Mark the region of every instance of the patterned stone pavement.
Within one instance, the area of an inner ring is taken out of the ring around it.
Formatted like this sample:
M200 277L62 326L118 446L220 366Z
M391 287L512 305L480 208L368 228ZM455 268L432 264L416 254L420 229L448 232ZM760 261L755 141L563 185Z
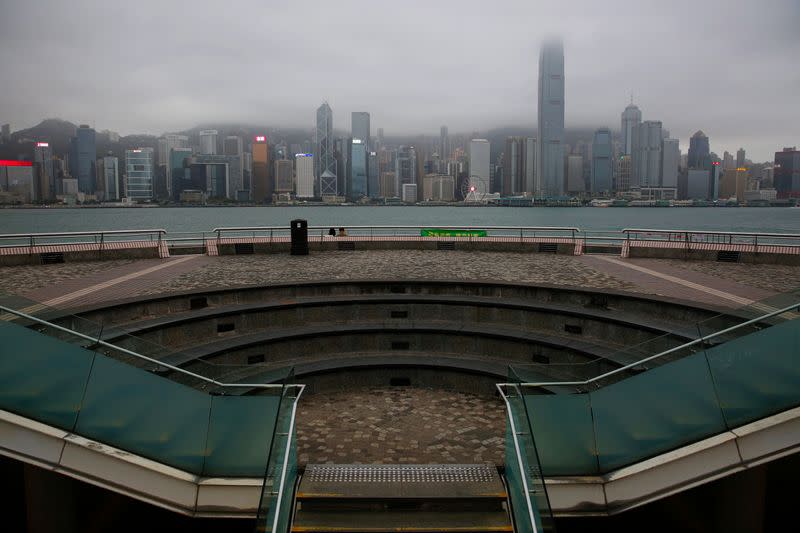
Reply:
M11 294L21 294L50 286L56 286L65 281L84 277L88 279L100 273L115 269L133 263L133 259L117 260L66 263L60 264L12 266L0 266L0 292L5 292Z
M764 264L756 265L737 263L725 263L710 261L684 261L676 259L657 260L671 267L698 272L768 291L783 293L792 290L800 289L800 267L787 265L774 265Z
M505 409L502 399L440 390L404 387L358 389L330 394L317 394L301 397L297 416L298 458L301 465L312 463L333 463L390 464L394 463L441 464L489 463L502 464L505 432Z

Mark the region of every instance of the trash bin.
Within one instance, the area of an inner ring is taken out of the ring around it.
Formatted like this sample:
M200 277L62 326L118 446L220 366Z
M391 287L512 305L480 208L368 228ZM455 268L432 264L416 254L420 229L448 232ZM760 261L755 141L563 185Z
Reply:
M291 226L291 255L309 255L308 240L308 224L307 220L299 219L295 219L290 222Z

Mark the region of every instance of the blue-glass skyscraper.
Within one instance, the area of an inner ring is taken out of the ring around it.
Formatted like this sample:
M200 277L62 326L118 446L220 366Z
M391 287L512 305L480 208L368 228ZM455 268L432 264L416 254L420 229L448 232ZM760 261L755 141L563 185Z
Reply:
M367 156L367 148L364 140L354 138L351 143L350 166L351 171L350 176L350 182L347 188L349 198L355 200L368 195L368 179Z
M612 150L613 152L611 133L608 128L602 128L595 131L593 138L592 148L591 169L591 191L595 194L604 193L609 194L612 190L612 179L613 167Z
M72 138L70 142L69 161L69 168L71 176L78 180L78 187L79 191L87 194L94 194L96 187L96 131L87 125L80 125L76 132L76 136Z
M536 180L536 194L540 196L553 197L562 195L564 191L564 82L564 60L563 45L559 40L543 43L540 53L539 66L538 114L538 135L536 163L537 167Z

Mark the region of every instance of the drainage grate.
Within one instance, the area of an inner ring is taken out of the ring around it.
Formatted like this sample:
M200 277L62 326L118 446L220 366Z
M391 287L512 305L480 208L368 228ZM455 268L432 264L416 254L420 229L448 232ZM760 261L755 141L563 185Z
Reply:
M338 242L338 250L343 251L354 251L355 249L355 243L351 241L347 241L343 242Z
M558 247L558 243L539 243L538 248L538 252L543 253L557 253Z
M357 483L438 483L472 482L477 483L493 482L495 478L495 472L492 466L488 465L309 465L304 475L310 482Z
M451 251L455 250L455 242L451 241L441 241L437 242L437 250L440 250Z
M57 264L65 262L63 252L51 252L49 253L44 253L40 254L41 264Z
M717 262L727 262L738 263L740 260L740 252L736 251L729 251L721 250L723 251L718 251L717 256Z
M250 255L254 254L254 248L253 243L234 243L235 251L235 255Z

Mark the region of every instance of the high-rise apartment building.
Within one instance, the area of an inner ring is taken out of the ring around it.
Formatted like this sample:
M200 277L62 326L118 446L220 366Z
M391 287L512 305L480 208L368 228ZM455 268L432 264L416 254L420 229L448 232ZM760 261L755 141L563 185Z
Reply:
M470 190L474 190L477 194L485 194L490 192L490 144L488 140L484 139L472 139L470 142L470 159L469 172Z
M272 200L273 189L271 180L269 178L269 152L265 135L256 135L252 145L252 200L258 203L270 203Z
M631 102L622 113L621 118L621 145L622 155L632 155L635 142L635 135L638 127L642 121L642 114L639 108Z
M199 132L200 144L200 154L213 155L217 154L217 140L218 130L203 130Z
M314 158L313 154L307 153L297 153L295 157L296 191L297 198L310 198L314 197Z
M275 179L274 194L290 193L294 192L293 162L289 159L279 159L275 161L275 170L274 175Z
M544 43L540 51L539 66L538 111L538 144L536 159L537 170L536 175L537 184L536 191L537 195L549 197L561 196L564 191L564 97L565 89L563 44L559 41Z
M680 160L680 148L678 139L667 138L662 141L662 155L661 178L660 186L665 187L678 187L678 176Z
M710 170L710 166L711 162L710 153L709 138L699 129L690 139L690 144L688 152L688 159L687 164L689 169L699 169Z
M613 151L611 133L608 128L602 128L595 131L593 138L592 146L591 169L590 173L591 179L591 192L594 194L609 194L613 188Z
M153 199L154 177L154 149L149 147L127 150L125 153L126 159L126 196L129 200L138 201L145 201Z
M315 175L319 181L319 192L321 196L337 195L338 191L337 178L337 167L334 155L334 148L332 116L332 110L326 101L317 109L316 116L316 124L315 145L317 146L315 157L316 170Z
M69 161L69 165L70 173L73 178L77 179L79 191L88 194L94 194L96 187L96 133L94 129L87 125L80 125L77 130L75 136L70 140Z

